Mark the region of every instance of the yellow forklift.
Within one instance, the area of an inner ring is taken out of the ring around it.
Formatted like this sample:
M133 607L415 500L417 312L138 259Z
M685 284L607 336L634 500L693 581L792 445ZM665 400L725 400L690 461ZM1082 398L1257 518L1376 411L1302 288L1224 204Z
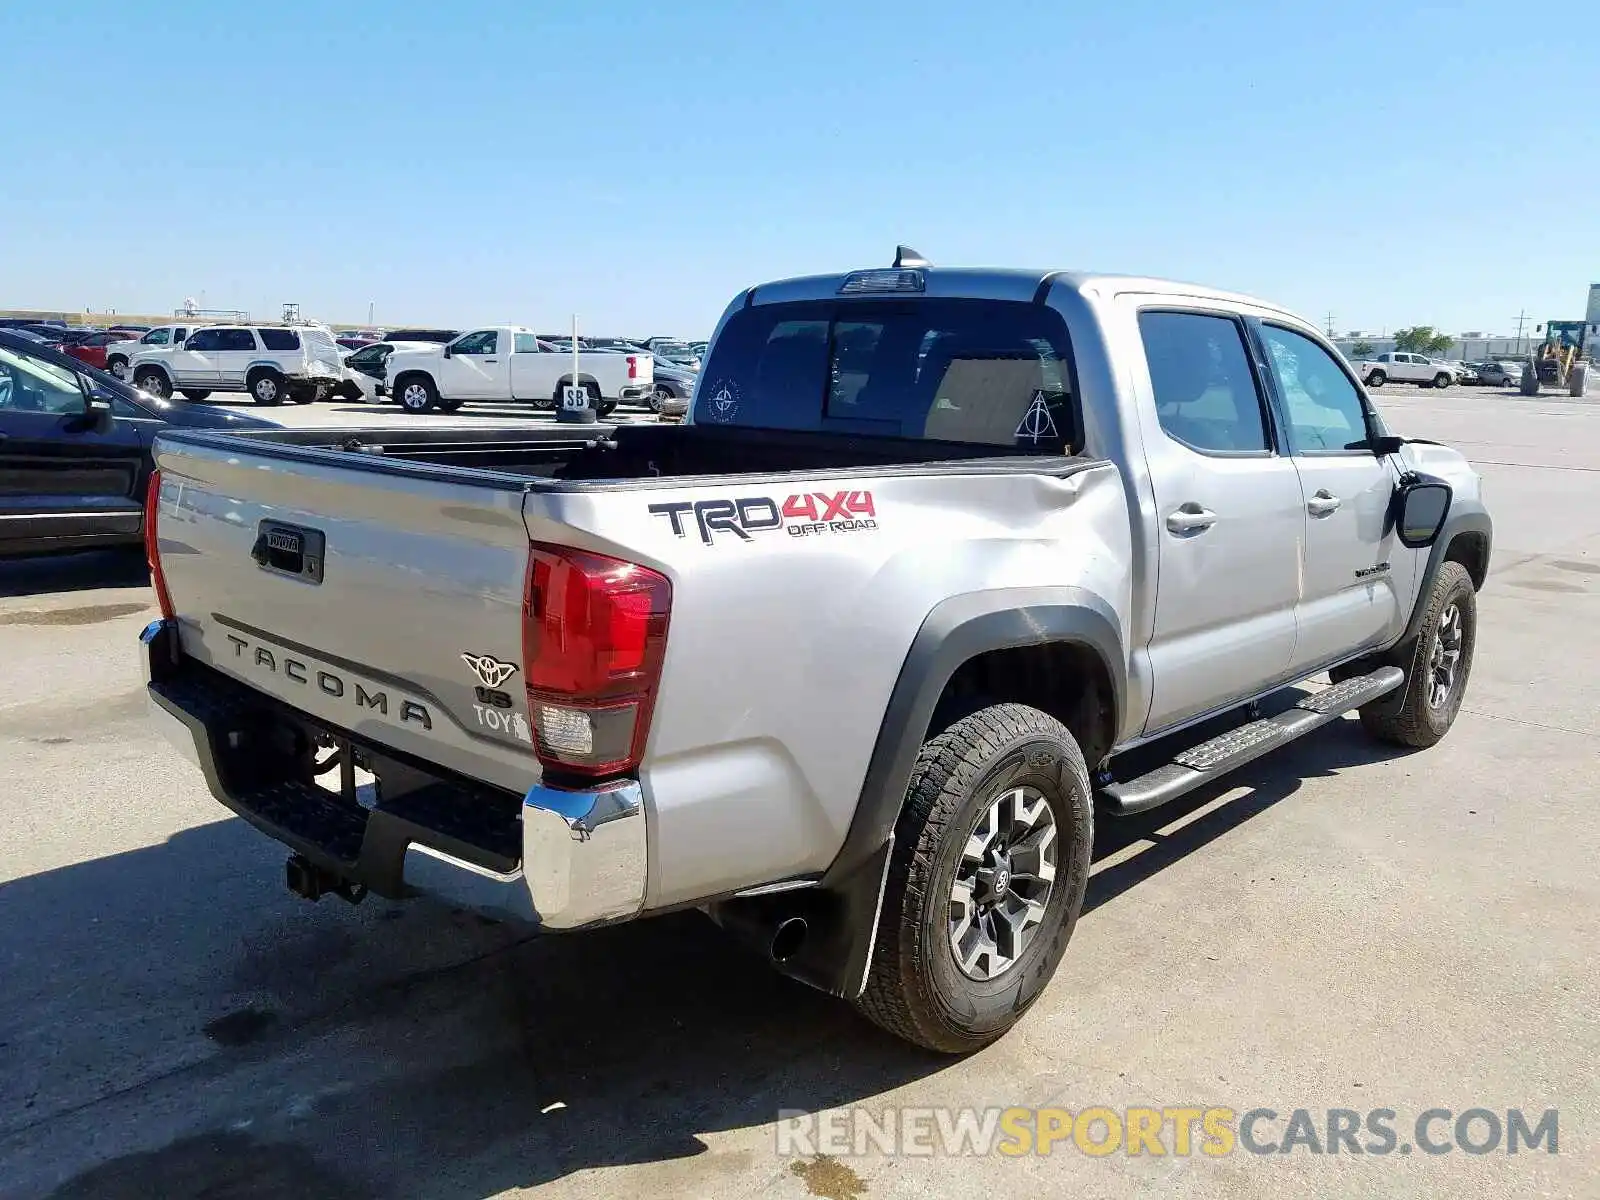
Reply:
M1590 367L1590 349L1599 339L1591 339L1589 335L1598 331L1596 326L1580 321L1550 321L1536 327L1536 332L1544 331L1544 339L1524 363L1520 390L1523 395L1537 395L1543 387L1566 388L1571 396L1580 397L1585 394Z

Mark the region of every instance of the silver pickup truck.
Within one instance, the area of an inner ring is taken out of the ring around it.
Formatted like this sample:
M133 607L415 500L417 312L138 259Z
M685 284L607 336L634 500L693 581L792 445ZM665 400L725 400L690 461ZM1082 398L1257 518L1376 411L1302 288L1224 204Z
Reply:
M904 250L893 267L765 284L738 295L718 323L687 424L162 433L146 526L162 617L142 634L153 712L220 801L289 849L288 885L301 896L419 895L564 931L695 906L758 947L783 971L848 1000L896 1035L944 1052L967 1052L1001 1036L1042 992L1063 954L1084 898L1095 821L1166 803L1353 710L1375 737L1423 748L1444 736L1463 702L1492 537L1476 474L1457 452L1391 434L1347 365L1310 323L1268 303L1197 286L1067 272L935 269Z

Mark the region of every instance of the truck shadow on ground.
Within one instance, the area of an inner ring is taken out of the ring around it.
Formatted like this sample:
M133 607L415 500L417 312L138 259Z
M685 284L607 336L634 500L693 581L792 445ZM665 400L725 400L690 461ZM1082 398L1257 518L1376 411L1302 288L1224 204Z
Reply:
M653 1186L699 1195L786 1175L772 1135L719 1150L717 1134L766 1126L784 1109L815 1111L847 1104L881 1104L883 1093L942 1071L961 1071L960 1061L921 1052L884 1035L843 1004L780 977L691 912L577 936L519 939L422 906L306 907L278 894L258 838L238 821L225 821L180 833L164 844L35 876L0 887L0 957L47 956L55 979L23 1001L0 999L0 1031L27 1027L58 988L63 1011L79 1002L88 972L102 997L162 997L189 1038L210 1031L191 1081L152 1077L143 1103L137 1086L96 1084L92 1095L63 1096L28 1127L0 1122L0 1192L25 1142L69 1142L72 1177L33 1169L34 1193L81 1200L397 1196L469 1200L562 1180L578 1172L629 1164L659 1164ZM1221 783L1142 817L1101 821L1095 856L1101 861L1144 839L1153 845L1093 877L1085 916L1301 790L1303 782L1392 756L1349 721L1336 723ZM204 944L222 949L216 973L183 961L196 920L234 927ZM62 1054L33 1048L12 1038L13 1070L45 1077ZM419 949L458 938L465 948L444 964L424 962ZM268 1014L249 1021L229 1012L246 996L267 996ZM197 856L212 863L188 894L172 886ZM1249 791L1195 817L1228 788ZM56 1031L68 1044L94 1034Z
M0 560L0 597L17 597L66 593L105 588L149 588L149 574L142 547L135 546L125 549L94 551L66 555Z

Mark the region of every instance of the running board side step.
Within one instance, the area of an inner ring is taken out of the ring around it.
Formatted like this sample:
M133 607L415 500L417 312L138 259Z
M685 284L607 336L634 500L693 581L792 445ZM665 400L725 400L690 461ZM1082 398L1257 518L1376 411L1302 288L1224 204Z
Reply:
M1364 676L1353 677L1300 700L1294 707L1271 718L1255 720L1184 751L1167 764L1131 780L1108 785L1098 793L1105 811L1114 816L1132 815L1158 807L1403 686L1406 675L1399 667L1387 666Z

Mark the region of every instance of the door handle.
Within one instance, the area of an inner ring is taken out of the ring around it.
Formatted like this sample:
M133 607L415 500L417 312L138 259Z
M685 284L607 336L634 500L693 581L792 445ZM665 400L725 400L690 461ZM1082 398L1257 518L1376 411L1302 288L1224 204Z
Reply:
M1325 489L1319 489L1307 503L1307 510L1313 517L1325 517L1330 515L1341 506L1341 500Z
M1217 519L1216 514L1190 501L1167 516L1166 525L1170 532L1177 534L1200 532L1213 526Z
M490 357L483 360L487 364L493 364L497 363L498 359Z

